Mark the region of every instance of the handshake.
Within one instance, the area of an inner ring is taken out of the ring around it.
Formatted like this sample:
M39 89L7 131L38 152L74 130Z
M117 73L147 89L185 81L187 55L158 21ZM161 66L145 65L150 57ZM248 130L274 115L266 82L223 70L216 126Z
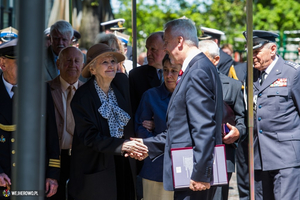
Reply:
M130 157L142 161L140 160L144 160L148 155L148 148L147 146L143 144L143 140L139 138L130 138L130 140L126 140L123 144L122 147L122 151L125 152L124 155L126 157Z

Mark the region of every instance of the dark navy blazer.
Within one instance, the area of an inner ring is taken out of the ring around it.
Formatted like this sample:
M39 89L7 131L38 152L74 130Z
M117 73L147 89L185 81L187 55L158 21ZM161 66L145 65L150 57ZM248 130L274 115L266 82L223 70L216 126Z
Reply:
M135 130L138 137L142 138L146 138L154 136L166 130L167 126L166 125L166 115L168 104L170 100L172 93L167 90L165 84L162 84L161 86L147 90L143 95L136 113L135 122ZM163 180L163 156L161 156L152 162L148 156L144 161L144 163L140 173L140 176L143 178L155 181L162 182ZM151 132L144 128L142 124L143 120L150 120L154 119L155 129Z

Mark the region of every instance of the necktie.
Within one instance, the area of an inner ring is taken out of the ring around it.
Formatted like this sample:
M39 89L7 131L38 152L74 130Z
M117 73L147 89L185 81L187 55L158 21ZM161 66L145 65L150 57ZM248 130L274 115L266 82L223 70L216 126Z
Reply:
M180 71L178 75L177 81L176 82L176 86L178 84L184 72L180 69Z
M262 85L265 79L266 73L264 70L261 74L261 78L260 85Z
M67 90L68 90L67 100L66 105L66 129L69 134L73 135L74 130L75 126L74 118L72 112L70 105L72 99L74 94L74 88L73 90L74 86L72 85L70 85Z
M12 99L14 97L17 91L17 86L14 85L11 89L11 90L14 94L13 93Z
M56 61L57 63L58 57L59 56L54 55L54 62L57 69ZM60 75L60 70L58 68L57 71L58 75Z

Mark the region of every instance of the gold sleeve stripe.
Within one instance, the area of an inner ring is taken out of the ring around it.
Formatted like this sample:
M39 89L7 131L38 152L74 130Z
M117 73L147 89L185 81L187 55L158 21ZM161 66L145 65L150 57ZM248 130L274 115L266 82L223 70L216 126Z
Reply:
M60 160L58 159L49 159L49 167L53 167L60 168Z
M60 163L60 159L49 159L49 162L58 163Z
M5 131L11 132L16 130L16 125L6 125L0 124L0 129L4 130Z
M49 163L49 167L51 167L60 168L60 164L57 164L57 165Z

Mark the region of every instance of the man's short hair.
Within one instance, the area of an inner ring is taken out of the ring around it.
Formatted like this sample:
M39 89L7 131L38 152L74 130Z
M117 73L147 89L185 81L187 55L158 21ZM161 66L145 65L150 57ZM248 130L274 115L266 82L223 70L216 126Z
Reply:
M188 46L194 46L198 47L198 43L197 30L193 21L189 19L176 19L166 23L164 26L164 30L168 29L169 27L171 30L171 35L174 37L182 36L184 38L185 42Z
M215 58L216 56L220 56L220 53L218 45L213 41L211 40L201 40L203 41L199 41L199 47L198 47L200 51L204 53L208 53L211 58Z
M60 20L56 22L51 26L50 31L50 36L52 36L54 30L55 30L64 35L68 34L70 36L70 40L73 36L74 32L73 28L69 22L62 20Z

